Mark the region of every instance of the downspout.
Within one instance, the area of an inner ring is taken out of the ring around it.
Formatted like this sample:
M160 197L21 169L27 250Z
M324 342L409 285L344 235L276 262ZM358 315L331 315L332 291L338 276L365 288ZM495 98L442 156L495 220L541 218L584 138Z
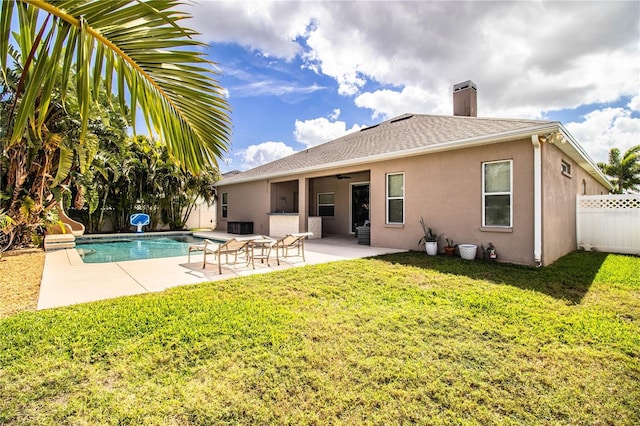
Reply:
M533 167L534 165L534 260L538 267L542 266L542 261L541 257L542 251L542 171L541 146L538 134L534 134L531 136L534 149Z

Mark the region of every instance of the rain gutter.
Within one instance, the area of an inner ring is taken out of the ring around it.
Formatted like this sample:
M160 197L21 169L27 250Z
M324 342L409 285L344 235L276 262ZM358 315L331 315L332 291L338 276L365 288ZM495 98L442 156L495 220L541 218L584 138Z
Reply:
M533 162L534 174L534 245L533 250L534 256L534 260L537 266L542 266L542 191L542 172L541 149L541 144L537 133L531 135L531 138L534 150Z

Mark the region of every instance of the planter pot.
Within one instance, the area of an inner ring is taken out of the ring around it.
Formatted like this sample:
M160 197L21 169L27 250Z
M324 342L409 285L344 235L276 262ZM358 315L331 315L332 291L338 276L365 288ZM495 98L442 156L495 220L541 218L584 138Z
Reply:
M471 260L475 259L477 251L477 245L471 244L462 244L458 246L460 252L460 256L464 259Z
M432 256L437 254L438 247L437 242L426 242L425 245L425 249L427 254Z
M444 246L445 255L450 257L454 256L455 252L455 247Z

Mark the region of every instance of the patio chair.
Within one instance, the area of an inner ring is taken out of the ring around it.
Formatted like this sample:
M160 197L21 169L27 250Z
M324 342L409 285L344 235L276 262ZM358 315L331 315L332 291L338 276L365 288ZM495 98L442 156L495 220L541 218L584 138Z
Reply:
M313 232L303 232L301 233L295 233L289 234L284 237L279 239L273 244L273 248L275 249L276 253L277 264L280 265L279 261L281 257L294 257L301 256L304 263L305 260L304 247L304 240L308 237L313 236ZM295 255L290 253L295 249Z
M203 269L206 267L208 254L213 254L217 259L219 274L223 274L221 269L223 262L222 258L224 255L224 263L229 265L238 264L238 256L244 255L247 266L251 263L253 268L255 269L255 265L253 264L252 249L252 242L254 238L233 238L221 244L216 244L209 240L205 240L203 265ZM229 257L233 255L233 262L229 262Z
M190 256L192 252L204 252L207 246L207 245L216 244L210 240L206 239L202 242L204 243L196 244L192 244L188 246L188 263L192 263L190 261Z

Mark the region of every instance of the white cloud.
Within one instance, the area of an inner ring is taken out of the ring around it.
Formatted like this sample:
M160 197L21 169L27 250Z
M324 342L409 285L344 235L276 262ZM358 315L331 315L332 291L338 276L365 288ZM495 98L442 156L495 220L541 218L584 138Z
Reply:
M406 113L417 113L452 114L452 105L451 101L444 102L442 99L448 95L451 99L450 91L446 88L437 92L430 92L417 87L406 87L400 91L390 90L386 89L363 93L355 98L355 105L362 108L367 108L372 110L372 119L378 119L382 120L390 118Z
M270 142L264 142L257 145L250 145L246 150L242 150L234 155L240 159L240 165L237 167L241 170L245 170L257 167L295 153L296 151L282 142Z
M225 42L237 43L243 46L261 51L265 56L273 56L289 60L300 54L302 49L295 39L305 33L309 18L304 4L293 2L241 1L204 1L196 3L186 3L190 7L184 9L194 17L186 24L202 34L200 38L207 42Z
M406 99L423 113L450 113L451 97L447 90L454 84L471 78L479 87L479 116L498 116L540 117L544 111L565 109L600 102L612 102L623 96L637 96L640 85L640 73L637 17L640 13L640 2L405 2L401 1L357 2L201 2L193 9L195 28L204 33L204 40L218 42L234 42L289 61L298 55L304 59L307 67L334 79L341 95L356 96L370 93L369 99L359 97L361 107L373 107L373 116L394 115L373 98L389 95L367 89L367 83L374 82L422 93L424 101L415 103L406 92L396 100Z
M617 148L623 153L631 147L639 144L640 126L640 118L632 117L631 110L622 108L608 108L600 110L595 110L584 116L585 121L578 123L569 123L565 126L592 158L596 162L607 162L610 149Z
M235 86L229 90L234 94L234 97L245 97L266 95L273 96L278 96L282 97L290 95L304 95L313 93L326 88L314 84L307 86L296 85L290 82L266 80L252 82L239 86Z
M624 97L632 99L628 107L597 110L585 115L583 122L570 122L566 126L596 161L605 161L608 150L615 146L623 150L638 143L638 120L630 114L640 108L640 25L640 2L554 2L419 2L415 1L281 2L204 1L197 4L191 10L195 18L189 25L202 32L205 42L237 43L259 54L288 61L299 58L305 67L334 80L338 94L353 99L355 107L369 109L373 119L384 119L408 112L419 113L452 114L452 84L472 79L478 87L478 115L488 117L542 118L551 112L616 101ZM296 122L294 136L301 143L310 146L336 138L348 132L346 124L335 116ZM318 87L294 88L286 82L273 82L268 86L239 88L230 95L254 94L261 90L280 96L296 90L316 91Z
M346 129L346 123L342 121L331 121L323 117L304 121L296 120L295 125L294 136L297 141L307 146L314 146L340 137L352 132L360 130L361 126L355 125L350 129Z

